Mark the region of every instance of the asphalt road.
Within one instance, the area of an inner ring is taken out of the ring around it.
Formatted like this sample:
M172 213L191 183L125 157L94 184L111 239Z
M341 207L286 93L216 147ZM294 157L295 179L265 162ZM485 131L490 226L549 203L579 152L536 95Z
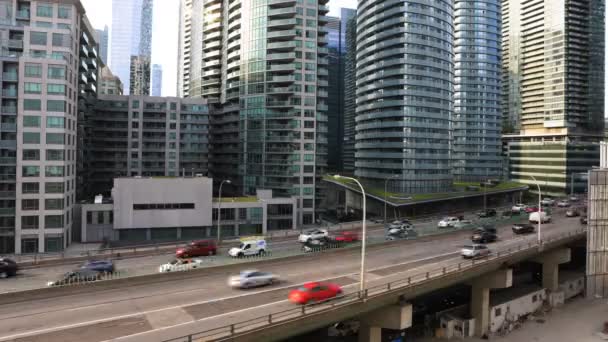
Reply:
M359 265L359 250L337 254L310 255L303 259L278 262L263 269L280 275L284 281L273 286L247 290L230 289L225 283L229 274L217 273L203 274L187 281L155 283L111 290L101 290L92 294L79 294L0 306L0 341L38 341L51 342L102 341L116 339L127 341L156 341L248 319L294 307L285 299L289 290L304 282L318 280L329 280L343 285L346 293L356 290L357 286ZM433 236L370 249L367 254L368 285L379 284L436 269L443 265L460 262L459 247L469 242L470 232L460 231L449 234ZM563 218L563 212L553 214L554 223L543 225L543 236L549 236L581 227L577 218ZM519 244L527 240L536 241L536 235L514 236L510 230L510 225L499 228L499 242L490 245L492 249L498 250Z

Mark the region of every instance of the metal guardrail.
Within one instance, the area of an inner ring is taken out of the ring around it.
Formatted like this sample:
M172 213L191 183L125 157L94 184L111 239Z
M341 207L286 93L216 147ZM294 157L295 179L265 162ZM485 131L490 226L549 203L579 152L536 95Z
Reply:
M527 242L495 253L482 259L466 261L461 261L429 271L367 288L363 292L358 291L344 295L339 298L322 303L309 304L243 321L172 339L163 342L190 342L201 339L205 341L218 341L232 338L236 335L275 324L279 324L336 307L340 307L363 302L361 301L393 291L398 290L437 278L474 268L490 261L508 257L516 253L533 249L539 247L537 242ZM587 229L577 229L577 230L564 233L541 241L542 245L584 233Z

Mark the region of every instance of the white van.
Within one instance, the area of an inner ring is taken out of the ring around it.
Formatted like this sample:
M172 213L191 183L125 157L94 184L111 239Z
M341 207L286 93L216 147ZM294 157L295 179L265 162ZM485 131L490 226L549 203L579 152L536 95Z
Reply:
M237 247L231 248L228 252L230 256L235 257L241 257L253 255L263 255L268 251L266 241L263 239L255 238L257 239L242 239L241 244Z
M551 216L547 214L547 213L543 211L544 212L534 212L530 213L529 218L529 222L532 223L538 223L540 219L543 222L541 223L546 223L551 221Z

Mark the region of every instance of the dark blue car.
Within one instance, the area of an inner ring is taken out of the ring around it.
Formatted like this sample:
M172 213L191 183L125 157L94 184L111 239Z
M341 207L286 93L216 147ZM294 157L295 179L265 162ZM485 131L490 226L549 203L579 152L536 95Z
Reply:
M114 273L115 269L113 262L110 260L94 260L92 261L88 261L84 263L81 267L82 269L86 269L99 272Z

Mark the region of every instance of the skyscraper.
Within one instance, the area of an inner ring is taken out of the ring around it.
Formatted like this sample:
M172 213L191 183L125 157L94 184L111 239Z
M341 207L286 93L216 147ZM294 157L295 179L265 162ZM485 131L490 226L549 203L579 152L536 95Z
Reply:
M424 0L413 0L399 3L396 7L391 0L362 0L358 2L356 81L356 140L355 175L373 187L384 188L386 178L393 177L388 189L406 193L439 192L448 190L452 184L450 161L451 137L450 129L453 101L453 44L454 38L452 1L438 0L431 2Z
M129 94L134 95L150 95L150 80L151 72L150 61L150 57L146 56L137 56L133 55L135 56L131 56L130 71L130 85Z
M466 181L478 181L489 178L498 179L502 175L501 163L501 109L500 105L501 87L501 37L500 0L456 0L454 9L455 37L454 45L455 55L454 100L452 166L455 179Z
M131 57L136 56L151 57L152 14L153 6L153 0L112 0L112 24L110 34L110 58L108 63L113 73L121 79L124 84L125 91L130 90L131 70Z
M300 223L311 224L321 196L321 177L325 172L327 164L327 135L328 41L325 26L328 20L325 14L329 11L326 0L298 3L291 1L233 2L217 0L193 0L190 25L190 45L187 51L181 42L183 60L189 60L189 96L205 98L221 105L221 112L211 115L212 174L217 178L231 179L240 193L251 194L258 188L272 189L278 196L297 196L301 201Z
M189 97L190 73L190 60L191 54L190 50L191 42L191 22L192 0L180 0L179 17L178 58L177 65L178 69L177 74L177 90L176 94L180 97Z
M345 26L345 37L344 41L345 51L344 64L345 72L344 77L345 81L344 90L344 138L342 150L343 170L345 174L353 175L355 168L355 141L356 131L355 127L356 105L356 29L357 21L356 10L349 19L341 21ZM342 15L344 19L344 11Z
M99 51L100 57L103 63L106 64L108 63L108 46L109 34L109 30L107 25L105 25L103 30L99 29L96 29L97 34L99 39Z
M161 96L162 90L162 79L163 73L162 66L158 64L153 64L152 67L152 81L151 79L152 86L151 95L154 96Z
M536 0L532 1L510 0L503 2L502 10L503 22L503 115L508 135L504 136L508 152L511 178L534 186L538 182L543 192L562 194L569 191L571 175L585 171L599 164L599 141L603 136L604 114L604 13L605 7L604 0ZM586 184L575 177L575 191L582 191Z

